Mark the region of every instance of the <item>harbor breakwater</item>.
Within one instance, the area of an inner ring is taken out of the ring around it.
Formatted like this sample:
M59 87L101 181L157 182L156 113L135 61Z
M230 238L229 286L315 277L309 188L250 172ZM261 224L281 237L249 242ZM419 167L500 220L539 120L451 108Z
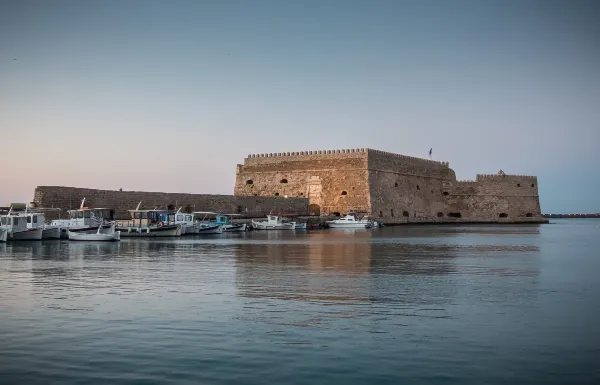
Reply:
M85 197L85 206L92 207L113 209L115 219L130 219L129 210L135 209L141 200L141 209L150 209L154 208L175 210L180 209L185 212L200 211L214 211L224 213L239 214L246 218L261 217L272 211L273 212L303 215L308 215L308 199L299 197L278 197L242 196L153 192L104 190L59 186L39 186L35 189L33 202L37 207L52 208L61 208L60 212L51 211L47 215L47 219L55 219L60 215L64 216L67 210L79 208L82 201Z

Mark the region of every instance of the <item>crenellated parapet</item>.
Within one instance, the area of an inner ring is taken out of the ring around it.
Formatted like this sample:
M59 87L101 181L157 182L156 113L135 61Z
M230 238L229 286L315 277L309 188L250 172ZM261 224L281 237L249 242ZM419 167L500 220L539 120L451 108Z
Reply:
M368 149L362 148L356 149L348 149L326 150L314 150L310 151L288 152L272 153L250 154L246 158L264 158L287 157L292 157L314 155L324 155L339 154L362 153L366 153Z
M410 163L414 165L433 166L445 168L449 168L449 162L443 162L430 160L422 158L415 157L394 153L378 150L371 149L367 149L368 153L380 155L391 158L400 159L405 162Z
M504 174L500 175L496 174L477 174L476 179L477 182L490 181L499 182L503 181L516 180L527 180L536 181L538 177L529 175L512 175Z

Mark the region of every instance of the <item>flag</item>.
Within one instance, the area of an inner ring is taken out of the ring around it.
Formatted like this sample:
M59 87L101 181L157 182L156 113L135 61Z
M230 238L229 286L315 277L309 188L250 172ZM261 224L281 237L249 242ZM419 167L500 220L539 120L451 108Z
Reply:
M432 148L430 148L429 154L430 158L432 154Z

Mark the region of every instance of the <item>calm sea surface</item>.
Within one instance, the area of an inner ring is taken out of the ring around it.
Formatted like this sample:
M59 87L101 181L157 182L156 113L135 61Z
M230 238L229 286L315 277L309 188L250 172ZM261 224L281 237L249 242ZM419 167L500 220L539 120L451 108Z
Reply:
M390 227L361 231L327 230L308 232L254 232L210 238L183 238L171 240L125 240L115 244L81 244L64 241L0 244L0 384L335 384L448 384L551 384L600 383L600 220L554 220L551 225L533 226Z

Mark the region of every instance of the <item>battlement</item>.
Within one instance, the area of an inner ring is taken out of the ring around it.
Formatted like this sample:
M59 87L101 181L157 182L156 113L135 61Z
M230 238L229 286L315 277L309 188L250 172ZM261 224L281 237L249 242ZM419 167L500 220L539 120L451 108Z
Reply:
M444 162L436 161L394 153L367 148L356 148L354 149L319 150L293 152L271 153L249 154L246 159L265 158L287 158L313 156L335 156L339 155L345 157L352 154L361 155L370 154L374 154L392 158L400 159L413 165L434 166L442 168L449 168L449 162Z
M522 180L527 180L536 181L538 177L529 175L508 175L504 174L500 175L496 174L477 174L476 179L477 182L484 181L499 181Z

